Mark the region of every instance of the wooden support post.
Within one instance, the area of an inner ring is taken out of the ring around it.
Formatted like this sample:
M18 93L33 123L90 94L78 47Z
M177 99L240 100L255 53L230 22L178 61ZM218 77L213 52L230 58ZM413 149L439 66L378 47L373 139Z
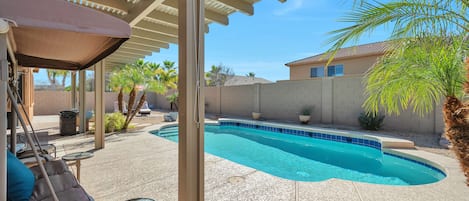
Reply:
M77 109L76 106L76 76L77 78L76 73L77 72L73 71L71 73L71 106L73 109Z
M104 148L104 139L105 135L104 120L105 109L104 94L104 90L105 80L104 76L105 66L105 60L102 60L96 64L95 67L95 74L94 72L95 80L95 149L100 149Z
M179 84L178 88L179 94L179 151L179 164L178 173L179 182L178 199L181 201L204 201L204 92L203 94L204 74L204 0L179 0Z
M79 70L79 116L80 120L79 125L79 132L81 133L85 133L86 131L86 118L85 120L86 114L85 115L86 111L86 89L85 84L86 86L86 72L85 70L81 70L80 72Z

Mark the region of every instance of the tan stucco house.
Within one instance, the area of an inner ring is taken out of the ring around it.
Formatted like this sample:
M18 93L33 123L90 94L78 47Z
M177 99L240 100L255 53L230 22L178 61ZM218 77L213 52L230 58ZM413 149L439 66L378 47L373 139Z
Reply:
M371 67L375 64L378 58L384 54L386 45L386 42L376 42L378 43L373 43L343 48L339 49L335 56L333 61L327 66L325 65L330 57L324 53L290 62L284 65L290 68L290 80L299 80L312 79L320 77L346 76L353 75L362 75Z

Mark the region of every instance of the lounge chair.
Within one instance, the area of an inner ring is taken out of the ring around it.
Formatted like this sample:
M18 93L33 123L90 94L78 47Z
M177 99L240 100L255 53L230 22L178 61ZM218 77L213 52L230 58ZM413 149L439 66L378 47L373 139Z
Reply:
M147 101L146 100L139 111L139 114L142 115L149 115L151 113L151 109L150 109Z
M125 116L126 115L128 111L127 108L127 104L124 102L123 101L122 112ZM120 112L119 109L118 101L114 101L114 112Z
M176 112L171 112L169 113L164 115L163 118L164 116L164 121L167 122L172 122L177 120L178 113Z

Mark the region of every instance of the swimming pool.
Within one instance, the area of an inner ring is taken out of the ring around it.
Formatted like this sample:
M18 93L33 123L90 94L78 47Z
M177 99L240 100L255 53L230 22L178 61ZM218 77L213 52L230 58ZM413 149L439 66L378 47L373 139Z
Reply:
M394 185L416 185L433 183L445 178L445 174L440 170L429 165L399 156L381 151L381 143L372 140L347 137L289 129L264 126L224 122L220 125L205 125L205 151L209 153L232 161L282 178L299 181L321 181L333 178L377 184ZM177 143L178 139L177 127L167 127L151 133Z

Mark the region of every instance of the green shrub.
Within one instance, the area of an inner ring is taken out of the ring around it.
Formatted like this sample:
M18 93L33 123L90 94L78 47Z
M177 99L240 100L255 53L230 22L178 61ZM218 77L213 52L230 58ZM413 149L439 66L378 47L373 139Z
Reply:
M107 133L116 131L120 131L123 127L125 122L125 116L119 112L115 112L117 113L107 114L105 114L105 132Z
M312 112L314 108L314 106L305 106L301 109L300 114L303 115L307 115L305 116L311 115Z
M371 113L362 112L359 117L358 120L362 128L368 130L378 130L382 127L385 116L383 115Z

